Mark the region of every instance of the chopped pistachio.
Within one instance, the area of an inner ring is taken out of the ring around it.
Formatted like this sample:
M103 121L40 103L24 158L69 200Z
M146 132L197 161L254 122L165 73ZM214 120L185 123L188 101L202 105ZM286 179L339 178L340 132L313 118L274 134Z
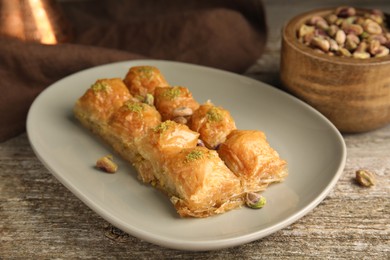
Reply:
M161 123L154 128L153 127L154 132L158 133L162 133L169 129L173 124L176 124L172 121L168 120L166 121Z
M142 103L134 102L127 102L126 105L129 110L133 112L140 113L142 112L144 108Z
M109 85L105 82L99 81L95 83L91 86L91 88L94 92L95 94L101 91L103 91L107 92L109 87Z
M204 152L200 150L194 150L192 151L186 155L185 161L186 163L194 161L200 159L204 157Z
M206 115L207 115L207 117L208 121L213 122L220 122L223 118L222 113L221 115L221 110L217 107L213 107L209 109Z
M163 92L162 96L167 98L171 100L172 100L180 96L181 92L180 88L178 87L172 87L170 88L169 88Z

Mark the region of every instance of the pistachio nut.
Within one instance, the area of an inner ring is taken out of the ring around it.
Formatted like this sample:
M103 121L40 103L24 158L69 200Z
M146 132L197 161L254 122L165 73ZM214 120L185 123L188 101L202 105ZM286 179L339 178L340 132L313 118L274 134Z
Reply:
M370 19L368 19L364 22L363 26L364 30L370 34L381 34L382 32L382 27L377 23Z
M187 107L177 107L179 108L175 108L172 113L173 116L178 117L183 116L181 117L190 116L193 114L193 110L191 108Z
M266 201L265 197L261 196L259 193L249 192L246 195L246 205L251 208L254 209L259 209L265 206L266 202Z
M355 58L363 59L367 59L371 57L370 53L363 51L356 51L351 55Z
M351 57L352 55L350 51L345 48L341 47L337 53L339 56L346 57Z
M335 40L339 45L343 45L344 44L346 39L346 35L344 31L342 30L338 30L335 35Z
M346 6L341 6L337 8L336 7L335 14L339 17L340 17L344 18L356 15L356 9L352 7Z
M318 15L314 15L316 16L313 16L309 19L308 24L312 25L316 25L320 22L326 22L324 18Z
M326 16L325 19L328 23L329 24L334 24L337 20L338 19L337 15L333 14L330 14Z
M172 119L172 120L176 122L176 123L183 124L187 124L188 120L186 117L182 116L178 116Z
M154 97L153 95L148 93L149 94L146 94L144 101L144 103L149 104L147 105L153 106L154 104Z
M203 141L204 140L198 139L197 142L197 146L200 146L205 147L205 145Z
M336 34L339 29L340 28L336 25L332 24L333 25L330 25L327 31L328 35L333 38L334 38Z
M329 43L330 45L329 49L332 51L336 51L336 53L339 49L340 48L336 41L333 39L329 39ZM331 51L330 53L332 53Z
M380 43L378 40L371 40L373 41L369 42L369 52L373 55L375 55L379 53L381 44Z
M311 44L314 47L316 47L325 52L327 52L329 50L330 46L330 44L328 40L322 37L318 36L312 39Z
M362 26L358 24L352 24L348 22L344 22L342 25L342 30L347 34L348 34L352 33L356 35L361 35L364 31Z
M113 161L113 156L111 155L106 155L108 156L101 157L101 158L97 160L96 165L97 168L108 173L114 173L116 172L118 168L117 164Z
M358 52L366 52L366 51L368 47L367 43L363 41L364 42L360 42L355 51Z
M315 29L315 27L314 26L310 26L305 24L303 24L300 28L298 32L298 37L301 38L305 37L308 34L313 34Z
M375 179L375 175L371 172L370 171L361 169L362 170L357 170L355 174L356 181L362 186L365 187L369 187L375 185L376 181Z
M388 48L384 46L380 46L378 52L375 56L376 57L383 57L389 55L389 48Z

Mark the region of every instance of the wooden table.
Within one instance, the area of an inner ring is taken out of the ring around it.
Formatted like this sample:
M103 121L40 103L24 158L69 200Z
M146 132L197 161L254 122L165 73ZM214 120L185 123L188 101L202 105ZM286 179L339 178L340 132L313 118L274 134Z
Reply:
M305 258L390 259L390 125L380 129L367 133L344 136L348 152L346 166L340 180L326 199L311 212L293 224L263 239L237 247L222 250L206 252L187 252L163 248L140 240L121 231L112 226L87 207L51 175L34 154L25 134L0 144L0 259L16 258L21 259L29 258L38 259L58 258L62 259L77 258L128 258L133 259L146 258L150 259L175 258L229 259L260 258L270 259ZM323 1L322 6L318 5L318 1L287 1L266 0L265 2L270 30L270 36L265 53L253 67L248 70L248 75L276 86L280 86L278 75L280 46L280 29L289 18L303 11L325 6L338 6L337 1ZM354 180L355 171L364 167L376 173L377 185L370 188L363 188L357 185ZM386 0L381 1L353 1L354 6L376 7L390 13L390 6Z

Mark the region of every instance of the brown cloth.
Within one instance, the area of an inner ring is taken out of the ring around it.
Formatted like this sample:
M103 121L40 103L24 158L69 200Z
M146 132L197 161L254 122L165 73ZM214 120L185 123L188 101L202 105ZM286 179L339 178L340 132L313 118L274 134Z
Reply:
M117 61L148 58L180 61L214 67L239 73L243 72L259 58L264 49L266 38L265 16L261 0L141 0L109 0L105 1L62 1L61 6L65 16L73 28L73 37L70 42L56 45L46 45L0 37L0 121L0 142L22 133L25 129L26 115L33 100L42 90L54 82L77 71L98 65Z

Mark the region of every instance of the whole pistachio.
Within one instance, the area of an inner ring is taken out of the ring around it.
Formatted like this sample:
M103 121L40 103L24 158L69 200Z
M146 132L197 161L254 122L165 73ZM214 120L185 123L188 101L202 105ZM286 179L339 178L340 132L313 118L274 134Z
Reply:
M357 170L355 174L356 181L362 186L365 187L369 187L375 185L376 182L375 175L371 172L367 170L361 169L362 170Z
M328 35L333 38L333 36L334 38L336 34L339 29L340 28L336 25L332 24L333 25L330 25L327 31Z
M346 22L345 21L342 25L342 28L346 34L350 34L352 33L356 35L361 35L364 31L362 26L358 24L353 24Z
M315 36L314 32L312 33L310 33L304 36L303 39L303 43L307 45L310 45L310 43Z
M193 110L189 107L179 107L175 108L172 112L172 115L176 117L183 116L181 117L190 116L193 114Z
M350 51L345 48L341 47L337 53L339 56L346 57L351 57L352 55Z
M338 19L337 15L333 14L330 14L326 16L325 19L328 23L329 24L334 24L337 20Z
M108 173L114 173L116 172L118 168L117 164L113 161L113 156L111 155L106 155L108 156L101 157L101 158L97 160L96 165L97 168Z
M311 25L317 25L319 21L320 22L326 22L326 21L322 16L316 15L314 16L313 16L309 19L308 24Z
M358 52L366 52L368 47L368 45L365 41L361 41L363 42L360 42L355 51Z
M379 49L378 53L374 56L377 57L383 57L389 55L389 48L388 48L384 46L380 46Z
M363 51L356 51L351 55L355 58L362 59L367 59L371 57L370 53Z
M338 7L335 11L335 13L338 17L342 17L344 18L356 15L356 9L352 7L346 6L340 6L342 7Z
M330 44L328 40L322 37L318 36L312 39L311 44L314 47L316 47L325 52L327 52L329 50L330 46Z
M386 36L381 34L371 35L367 34L370 35L367 38L368 41L370 42L374 40L377 41L379 41L380 44L385 44L388 40Z
M346 35L344 31L342 30L338 30L336 33L335 38L336 42L340 45L343 45L344 44L346 39Z
M332 51L336 51L336 53L339 49L340 48L336 41L333 39L329 39L330 48L328 48ZM333 52L328 52L331 53Z
M372 13L370 14L366 14L365 17L369 18L375 22L379 24L382 24L383 22L383 13L381 14Z
M369 52L373 55L375 55L379 53L380 51L380 47L381 45L379 41L377 40L373 40L369 42Z
M335 25L340 26L341 26L345 19L343 18L339 18L335 21Z
M182 116L178 116L172 119L172 120L176 122L176 123L183 124L187 124L188 120L186 117Z
M374 21L370 19L366 19L363 25L363 29L367 32L371 34L381 34L382 32L382 28L379 24Z
M361 26L364 24L365 20L365 18L363 17L357 16L355 22L355 24L357 24Z
M266 202L266 201L265 197L261 196L259 193L249 192L246 195L246 205L251 208L254 209L259 209L265 206Z
M346 37L347 39L348 40L349 40L357 44L361 43L360 42L360 39L357 35L353 33L349 33L349 35L348 33Z
M352 24L356 24L356 20L359 18L356 16L352 16L347 18L344 20L348 23Z
M329 28L329 24L324 20L321 20L316 23L316 27L325 31Z
M302 38L309 34L313 34L315 29L315 27L313 26L311 26L304 24L299 28L298 35L299 36L297 37Z
M348 35L346 39L345 44L345 48L349 50L350 51L354 51L357 47L359 42L356 42L356 39L353 37L348 37L348 36L352 36L353 35Z

